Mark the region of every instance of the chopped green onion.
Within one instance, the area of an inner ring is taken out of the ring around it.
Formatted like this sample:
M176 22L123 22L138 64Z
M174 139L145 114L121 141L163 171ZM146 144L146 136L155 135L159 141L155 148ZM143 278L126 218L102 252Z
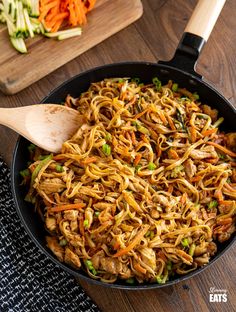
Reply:
M151 232L150 231L147 231L146 235L145 233L145 237L149 237Z
M134 284L135 283L135 279L133 277L129 277L131 278L126 279L126 283L130 284Z
M182 246L185 247L189 247L189 245L188 238L183 238L181 241Z
M199 96L196 91L195 93L194 91L193 96L196 100L199 100L200 97Z
M28 176L30 176L30 170L29 169L25 169L25 170L20 171L20 175L24 178Z
M156 279L156 280L158 284L162 284L163 282L163 280L161 276L157 276Z
M59 243L60 246L66 246L67 244L67 240L65 239L61 239Z
M85 219L83 225L84 223L84 227L88 227L89 225L89 220L87 219Z
M32 142L28 147L29 152L33 152L35 149L36 147Z
M95 215L97 218L100 214L100 212L96 211L95 214Z
M154 231L150 231L150 239L152 240L155 235Z
M94 267L91 260L86 260L85 263L88 268L93 274L94 275L98 274L97 273L97 272Z
M63 173L63 166L59 165L56 165L56 171L61 173L62 171Z
M195 251L196 246L194 243L190 246L189 251L189 255L192 256L194 255L194 251Z
M140 79L138 78L134 78L130 81L133 82L137 84L141 83L140 82Z
M137 128L138 131L144 134L150 135L150 133L148 129L142 126L138 125Z
M172 270L172 262L169 260L167 263L167 270L170 271Z
M156 165L154 163L150 162L149 161L148 168L150 170L155 170L156 169Z
M138 172L142 166L141 165L137 165L136 167L135 165L135 173L139 173Z
M208 205L208 209L212 209L217 207L218 206L218 202L215 200L211 201Z
M220 154L218 154L218 155L221 160L225 160L227 158L226 155Z
M178 90L178 84L176 83L175 82L172 86L172 90L173 92L177 92Z
M119 79L118 81L119 83L123 83L124 81L124 79Z
M107 141L111 141L112 137L110 133L107 133L105 137L106 142Z
M37 166L34 170L31 176L31 186L32 186L39 172L46 163L47 165L48 161L50 161L52 159L53 155L51 154L46 157L48 158L43 159Z
M102 147L102 149L103 153L107 156L110 156L111 152L111 148L110 145L106 144L105 143Z
M49 155L39 155L38 160L43 160L47 158L48 158Z
M132 121L131 124L133 126L138 126L138 123L136 121Z
M157 91L160 91L162 85L160 80L156 77L155 76L152 80L153 83L156 87Z
M184 169L183 165L179 165L181 166L178 166L173 169L171 173L171 177L174 178L176 178L180 172Z

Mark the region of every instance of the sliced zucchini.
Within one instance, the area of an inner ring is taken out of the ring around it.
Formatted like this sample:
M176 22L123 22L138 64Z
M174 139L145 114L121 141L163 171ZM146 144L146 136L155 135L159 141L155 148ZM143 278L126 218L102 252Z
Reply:
M82 34L82 30L81 27L77 27L75 28L66 30L58 31L54 33L49 33L45 32L44 34L46 37L53 38L58 38L58 40L61 40L72 37L77 36ZM60 39L59 38L60 36Z
M16 38L10 37L10 40L14 48L21 53L27 53L27 49L23 38Z

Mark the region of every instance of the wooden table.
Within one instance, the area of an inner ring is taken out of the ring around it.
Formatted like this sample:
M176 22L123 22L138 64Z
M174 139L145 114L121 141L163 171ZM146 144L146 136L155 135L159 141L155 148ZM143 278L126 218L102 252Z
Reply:
M37 103L51 90L73 75L93 67L103 64L130 60L135 61L141 60L154 62L159 59L166 60L170 59L173 54L187 22L197 1L193 0L143 0L144 12L143 17L135 23L82 55L74 60L15 96L5 96L0 93L0 107L12 107ZM189 311L236 311L236 275L235 266L236 250L232 248L213 266L198 276L171 287L160 290L140 291L123 291L94 286L81 282L82 286L98 305L102 311L125 312L135 311L140 312L164 311L168 312ZM236 21L234 13L236 12L236 0L227 0L223 11L199 60L198 71L233 103L236 104L236 74L235 70L236 64ZM9 165L11 161L12 152L17 136L13 131L0 126L0 142L1 148L0 153ZM212 286L218 289L227 289L228 299L227 303L209 303L209 290Z

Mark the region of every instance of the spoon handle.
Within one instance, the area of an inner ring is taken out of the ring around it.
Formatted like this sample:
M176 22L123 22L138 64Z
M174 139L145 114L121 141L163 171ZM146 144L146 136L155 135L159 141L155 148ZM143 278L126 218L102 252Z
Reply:
M12 129L21 134L27 132L27 130L25 126L26 114L26 112L25 107L21 107L17 108L0 108L0 124L8 127Z

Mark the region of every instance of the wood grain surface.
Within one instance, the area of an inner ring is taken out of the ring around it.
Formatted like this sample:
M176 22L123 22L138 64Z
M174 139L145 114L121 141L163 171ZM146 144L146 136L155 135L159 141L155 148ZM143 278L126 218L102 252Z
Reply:
M39 102L47 93L67 79L80 72L102 64L131 60L139 60L155 62L157 60L167 60L171 58L193 9L196 4L197 0L142 0L144 13L141 19L80 56L16 95L12 96L6 96L0 93L0 107L11 107L30 104ZM161 312L186 312L197 311L231 312L236 311L236 273L235 264L236 252L234 246L214 265L207 269L201 274L177 285L159 290L139 291L125 291L94 286L81 282L86 291L104 312L152 312L156 311ZM197 68L200 73L236 106L236 20L233 12L236 12L236 0L227 0L225 6L213 31L199 59ZM0 126L0 152L9 165L12 157L12 152L17 135L12 131ZM227 303L209 303L209 291L211 287L227 290L228 298Z
M6 27L0 28L0 45L1 49L0 58L0 90L7 94L14 94L22 90L32 84L61 66L65 64L94 46L127 26L139 18L142 14L142 5L140 0L98 0L94 9L88 16L88 24L83 27L83 31L80 37L59 41L40 36L27 40L28 54L21 54L13 49L8 39L8 35Z

